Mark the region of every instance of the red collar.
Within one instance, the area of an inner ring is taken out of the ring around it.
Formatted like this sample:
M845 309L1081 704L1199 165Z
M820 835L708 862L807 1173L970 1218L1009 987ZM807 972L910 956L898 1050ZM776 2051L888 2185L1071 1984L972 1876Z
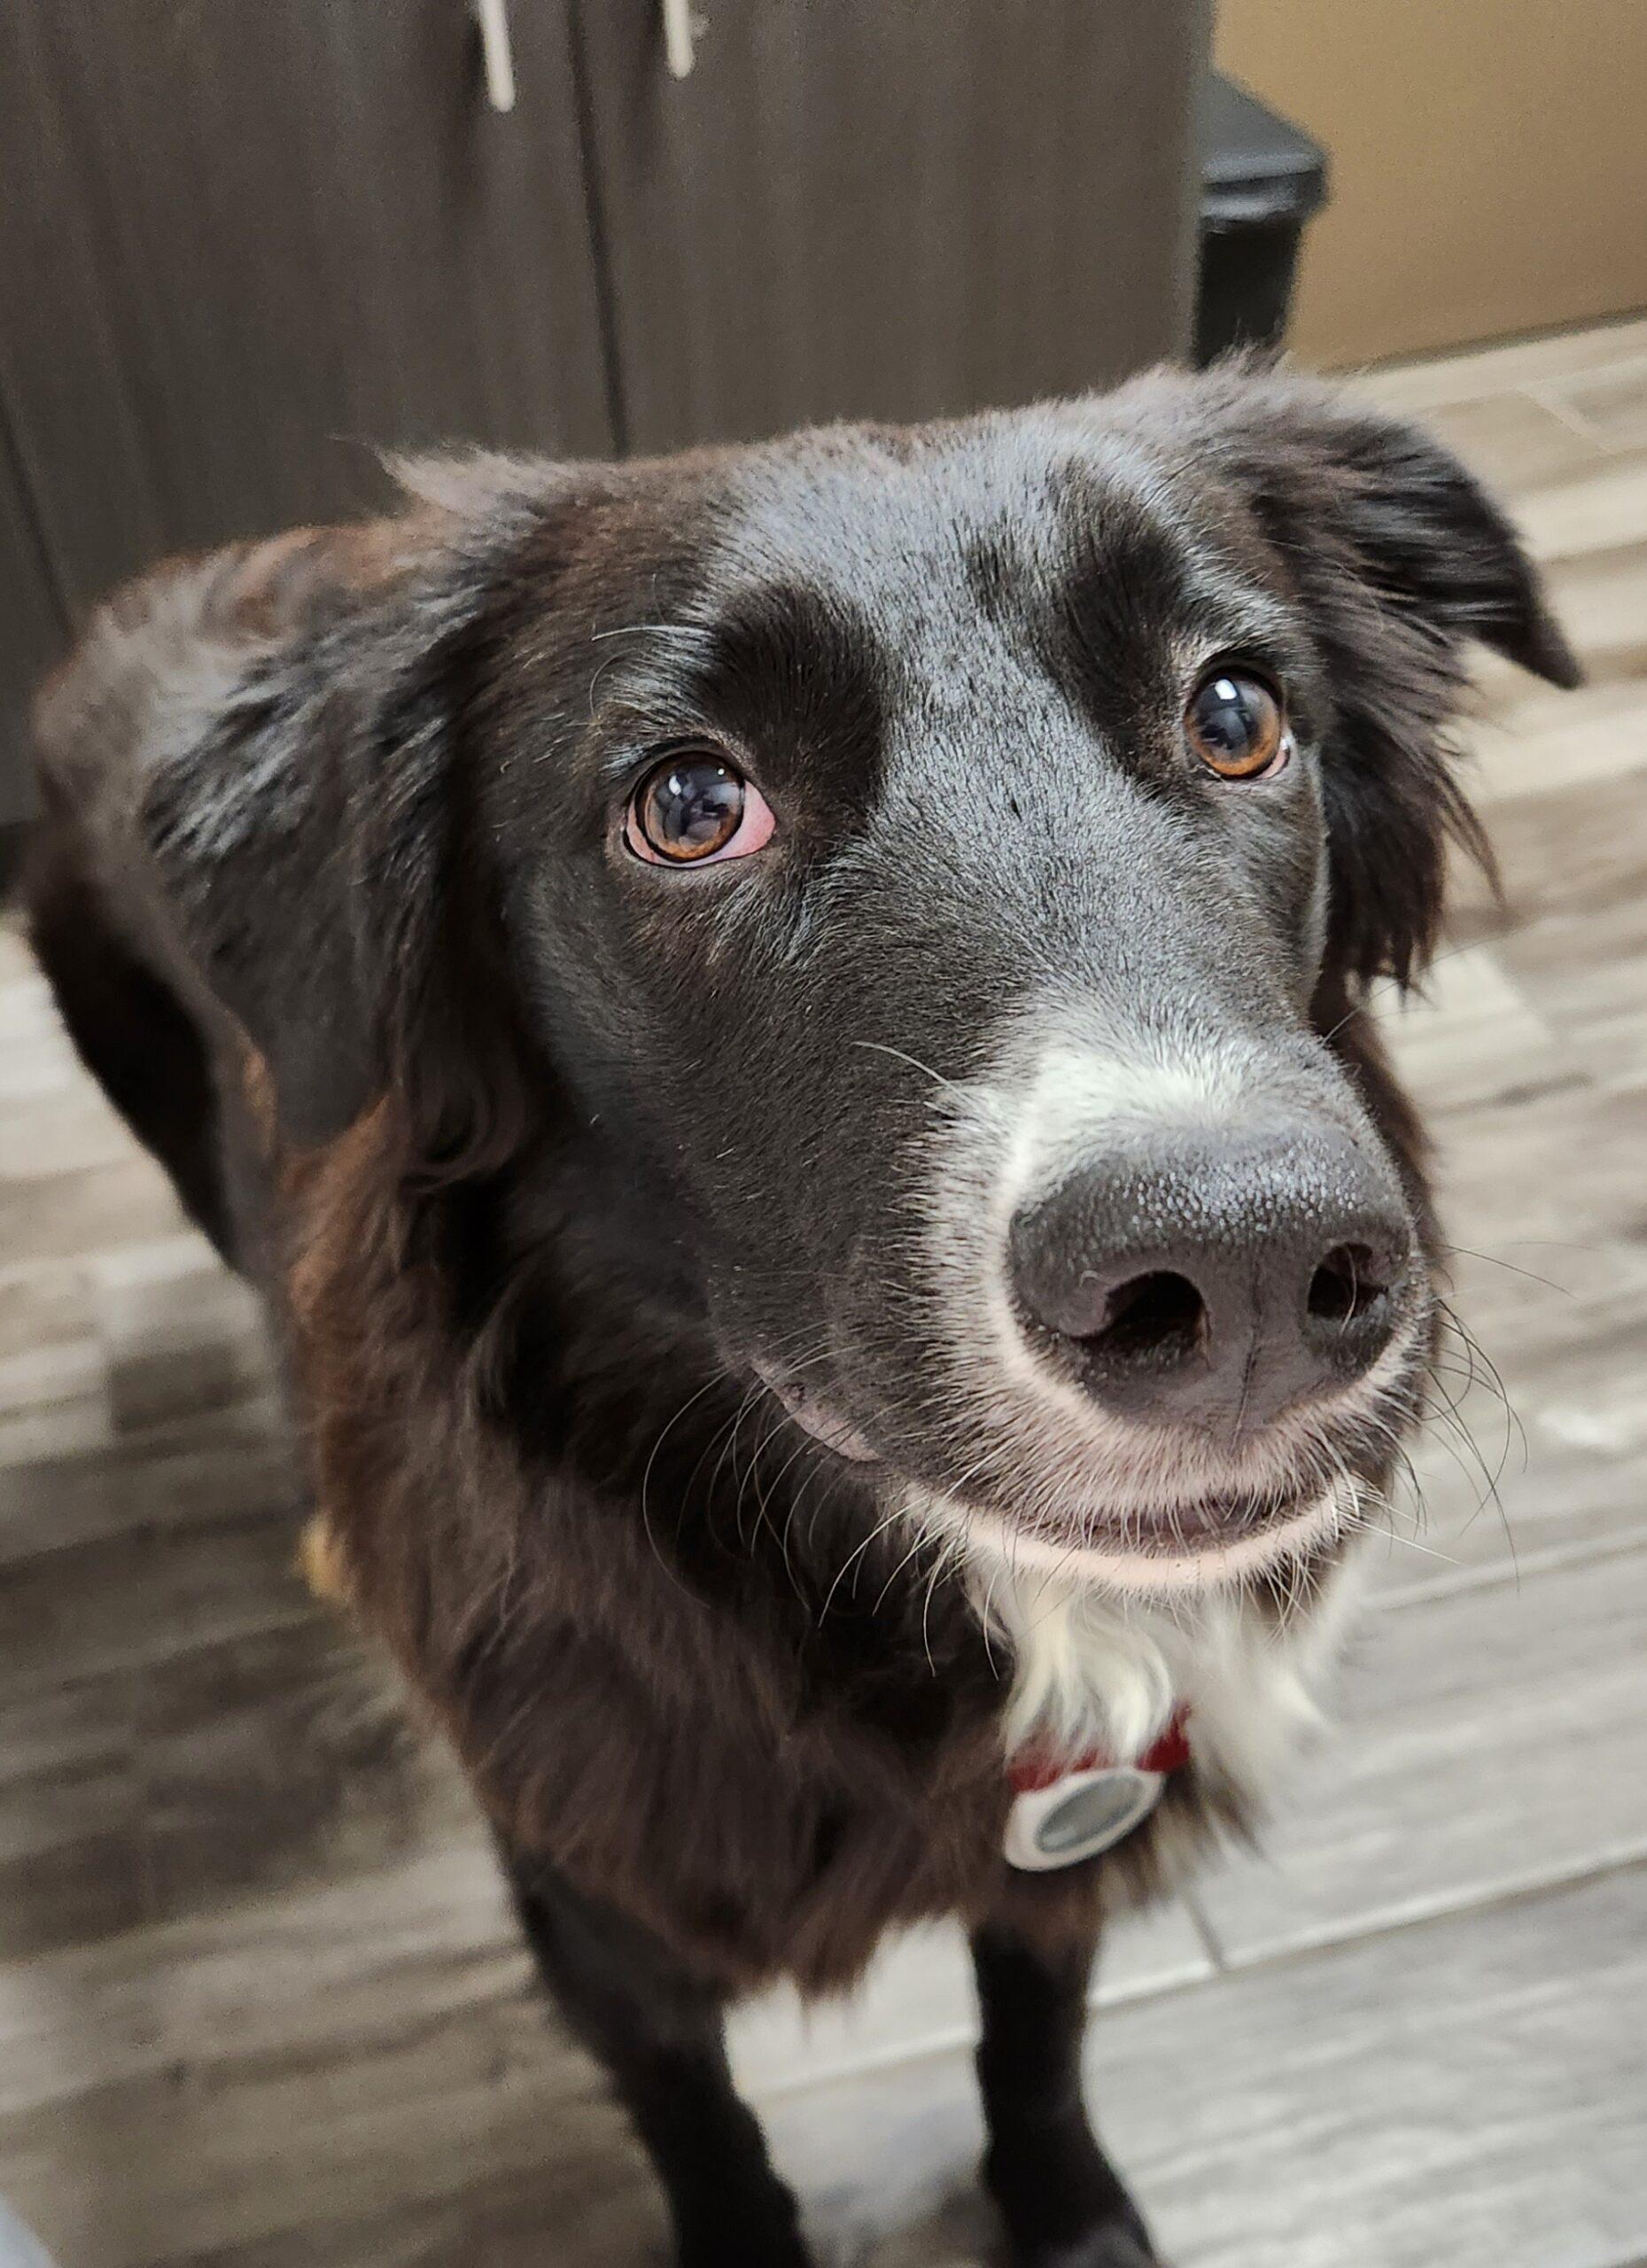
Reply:
M1095 1747L1073 1756L1060 1756L1045 1747L1033 1746L1020 1750L1009 1759L1006 1775L1015 1795L1040 1792L1075 1773L1113 1768L1119 1760L1107 1751ZM1187 1730L1188 1710L1179 1707L1154 1744L1135 1760L1138 1771L1164 1775L1182 1770L1191 1762L1192 1753Z

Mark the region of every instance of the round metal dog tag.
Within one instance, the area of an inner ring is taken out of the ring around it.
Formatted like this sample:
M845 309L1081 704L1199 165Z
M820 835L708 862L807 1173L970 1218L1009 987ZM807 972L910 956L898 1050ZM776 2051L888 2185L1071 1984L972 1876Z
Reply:
M1008 1862L1022 1871L1051 1871L1092 1858L1113 1847L1142 1823L1155 1808L1165 1784L1165 1775L1119 1763L1074 1771L1045 1786L1017 1795L1009 1812L1004 1847Z

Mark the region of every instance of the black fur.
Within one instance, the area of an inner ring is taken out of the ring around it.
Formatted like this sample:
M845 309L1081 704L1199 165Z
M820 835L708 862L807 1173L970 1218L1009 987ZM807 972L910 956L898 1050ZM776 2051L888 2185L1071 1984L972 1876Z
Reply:
M901 432L846 428L744 450L610 469L481 462L428 473L425 501L372 528L305 534L166 571L113 601L40 709L49 814L30 889L36 941L79 1046L206 1229L265 1288L287 1340L332 1582L445 1724L499 1833L529 1939L573 2027L607 2065L671 2195L684 2262L801 2268L796 2212L728 2079L719 2027L726 1999L782 1974L815 1991L849 1984L887 1929L949 1913L974 1935L991 2186L1024 2268L1142 2268L1145 2227L1088 2129L1078 2082L1085 1979L1105 1906L1149 1891L1217 1821L1247 1820L1257 1792L1197 1754L1151 1823L1102 1861L1035 1876L1006 1866L1004 1713L1014 1667L921 1507L949 1505L975 1554L988 1526L1098 1564L1283 1534L1247 1611L1291 1628L1309 1614L1343 1538L1284 1539L1339 1470L1376 1492L1423 1387L1434 1248L1419 1130L1359 1008L1375 975L1414 975L1436 935L1448 835L1480 847L1446 743L1473 636L1561 684L1576 671L1503 518L1443 450L1306 382L1239 370L1144 379L1111 398ZM1365 1347L1294 1376L1252 1322L1264 1391L1173 1410L1135 1365L1123 1410L1080 1332L995 1299L1014 1247L990 1208L1050 1033L1088 1068L1221 1065L1268 1147L1125 1133L1098 1107L1044 1216L1082 1284L1137 1241L1219 1234L1223 1286L1257 1312L1257 1246L1294 1265L1261 1199L1286 1193L1306 1267L1364 1200L1356 1252L1388 1245ZM668 871L634 855L625 810L661 758L702 741L759 787L777 816L770 844L745 860ZM1185 707L1205 673L1239 667L1281 689L1296 753L1260 783L1216 778L1185 738Z

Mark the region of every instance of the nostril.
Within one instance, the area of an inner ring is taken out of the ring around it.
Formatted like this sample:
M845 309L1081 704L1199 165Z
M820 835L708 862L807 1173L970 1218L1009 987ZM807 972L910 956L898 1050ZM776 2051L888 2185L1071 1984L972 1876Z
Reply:
M1348 1324L1368 1316L1385 1301L1395 1281L1395 1271L1388 1260L1363 1243L1345 1243L1333 1247L1317 1266L1310 1283L1306 1303L1311 1317L1328 1323Z
M1186 1277L1169 1271L1150 1271L1129 1279L1110 1290L1099 1327L1085 1338L1086 1346L1124 1363L1173 1363L1193 1352L1205 1330L1207 1312L1201 1293Z

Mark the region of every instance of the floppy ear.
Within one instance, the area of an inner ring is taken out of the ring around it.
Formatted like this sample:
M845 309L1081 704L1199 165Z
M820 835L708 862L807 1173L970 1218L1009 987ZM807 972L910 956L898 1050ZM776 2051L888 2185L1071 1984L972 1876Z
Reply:
M392 1085L405 1099L418 1149L432 1161L484 1145L497 1099L477 1028L501 991L485 968L495 917L478 883L461 753L468 709L488 647L496 586L529 516L519 503L440 541L430 557L362 591L324 573L280 621L249 637L231 565L208 581L186 676L157 707L171 721L149 750L140 819L165 892L204 978L268 1063L282 1123L299 1142L315 1142L342 1130L374 1095ZM212 618L213 596L234 609L232 625Z
M1254 510L1298 595L1324 660L1335 716L1324 756L1331 882L1329 958L1346 980L1388 975L1405 984L1428 957L1441 918L1448 836L1491 866L1484 837L1456 778L1447 730L1466 694L1466 644L1473 638L1558 687L1575 687L1581 673L1510 521L1449 450L1415 428L1363 408L1346 395L1315 382L1236 362L1179 383L1179 419L1200 464L1225 472Z

